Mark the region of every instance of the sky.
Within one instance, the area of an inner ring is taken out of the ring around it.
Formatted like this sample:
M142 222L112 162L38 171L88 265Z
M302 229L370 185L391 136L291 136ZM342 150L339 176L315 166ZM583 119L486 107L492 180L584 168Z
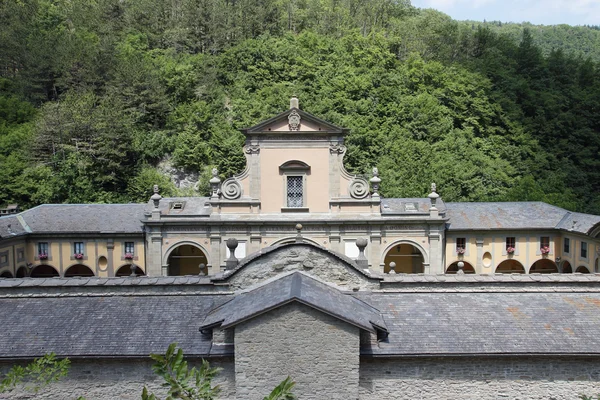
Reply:
M552 25L557 24L582 25L600 25L600 0L410 0L413 6L421 8L433 8L443 12L458 20L494 21L511 22L530 22L534 24Z

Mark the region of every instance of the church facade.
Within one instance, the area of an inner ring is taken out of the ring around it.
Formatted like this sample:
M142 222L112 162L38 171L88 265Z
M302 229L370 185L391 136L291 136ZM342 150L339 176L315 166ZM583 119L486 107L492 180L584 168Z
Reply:
M600 312L600 216L575 213L540 202L488 203L444 203L434 183L422 198L384 198L378 193L381 180L375 167L370 176L353 176L343 167L345 130L301 110L295 97L287 111L244 131L247 166L243 172L222 181L214 170L209 197L162 198L158 187L147 204L44 205L0 217L0 277L0 317L5 329L0 344L0 364L6 366L50 352L73 359L73 374L39 398L68 398L73 395L94 399L138 398L144 383L160 391L151 373L147 354L164 352L169 343L178 342L191 359L206 358L224 369L219 377L225 399L260 399L288 374L296 381L299 399L380 399L425 398L441 394L450 399L545 398L565 399L600 392Z

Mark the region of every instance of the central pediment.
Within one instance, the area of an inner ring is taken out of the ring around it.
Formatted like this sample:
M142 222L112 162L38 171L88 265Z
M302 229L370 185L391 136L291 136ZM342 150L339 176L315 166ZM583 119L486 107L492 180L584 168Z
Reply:
M300 133L329 134L344 135L349 133L349 129L339 127L317 117L298 108L298 104L297 99L292 98L289 109L252 127L240 130L244 135L259 135L280 134L287 133L291 134Z

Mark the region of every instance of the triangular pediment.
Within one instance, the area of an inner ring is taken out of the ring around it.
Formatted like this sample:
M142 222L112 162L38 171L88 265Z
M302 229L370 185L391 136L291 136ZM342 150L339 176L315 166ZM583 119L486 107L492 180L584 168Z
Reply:
M338 289L302 272L296 271L247 291L243 291L236 295L233 299L211 311L202 323L201 330L218 327L222 329L226 329L270 311L293 302L298 302L324 313L335 317L359 328L371 332L382 331L387 332L384 321L379 311L373 307L349 294L344 293Z
M296 108L292 108L279 114L252 127L240 130L246 135L267 134L281 134L286 133L293 134L297 133L332 134L337 134L344 135L350 132L348 129L339 127L321 119L311 114Z

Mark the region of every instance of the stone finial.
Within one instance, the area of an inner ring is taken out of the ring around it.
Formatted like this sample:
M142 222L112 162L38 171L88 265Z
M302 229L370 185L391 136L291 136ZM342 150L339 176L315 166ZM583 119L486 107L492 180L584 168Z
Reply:
M438 193L437 195L437 188L435 183L432 183L431 186L431 192L428 196L431 202L430 212L431 211L437 211L436 204L437 199L440 197Z
M230 252L230 256L226 261L226 269L229 270L234 269L236 268L238 264L238 260L235 255L235 251L238 246L238 240L234 238L230 238L226 240L226 245Z
M211 187L211 199L218 199L220 194L220 185L221 181L219 177L218 176L218 172L217 168L213 168L212 171L212 177L209 182Z
M391 263L390 261L389 268L390 266L389 274L396 274L395 267L396 269L396 263L392 261Z
M381 180L378 176L379 175L377 166L376 168L375 166L372 171L373 177L369 179L372 187L373 194L371 196L376 198L380 197L379 192L378 194L379 187Z
M199 275L208 275L206 265L204 263L200 263L199 266Z
M293 95L290 100L290 109L299 109L299 100L296 95Z
M131 277L135 277L137 276L136 271L137 266L133 263L131 263L130 266L130 272L131 272L129 276Z
M361 267L368 268L368 261L365 255L364 251L368 244L368 240L364 238L358 238L356 241L356 246L357 246L359 250L359 254L357 259L356 260L357 265Z
M457 269L457 274L464 274L464 262L460 261L457 263L458 271Z
M301 234L301 232L303 228L302 224L298 223L299 224L296 224L295 228L297 231L296 239L296 243L300 243L303 242L303 238Z
M159 189L158 185L154 185L153 187L153 191L154 193L151 197L151 199L154 205L154 209L158 209L159 207L160 199L161 201L162 197L159 193Z

